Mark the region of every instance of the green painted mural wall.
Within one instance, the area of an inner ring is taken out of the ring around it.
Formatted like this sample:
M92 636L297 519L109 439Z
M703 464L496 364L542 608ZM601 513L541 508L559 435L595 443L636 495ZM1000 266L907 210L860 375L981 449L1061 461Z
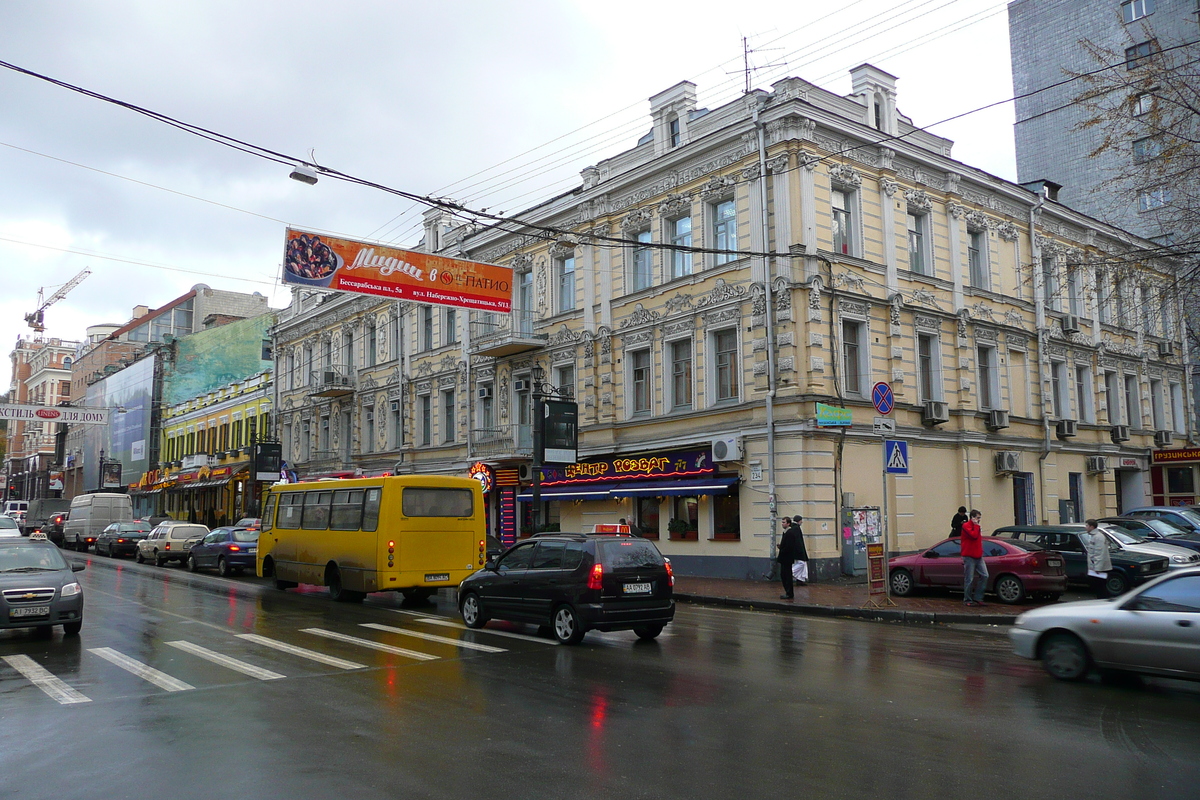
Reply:
M175 364L167 366L164 372L163 401L169 407L207 393L217 388L273 369L273 361L264 359L264 342L270 339L269 331L276 319L272 312L252 318L237 321L182 337L177 340Z

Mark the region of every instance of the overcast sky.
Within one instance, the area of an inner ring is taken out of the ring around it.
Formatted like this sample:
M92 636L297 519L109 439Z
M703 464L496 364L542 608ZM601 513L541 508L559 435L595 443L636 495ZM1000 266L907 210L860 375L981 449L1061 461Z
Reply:
M0 4L0 60L277 151L293 154L389 186L511 214L576 184L580 169L632 146L649 128L647 97L685 79L696 82L702 108L727 103L743 90L742 36L751 41L754 88L765 88L783 76L798 76L843 95L850 92L848 69L866 61L899 76L899 108L921 126L1012 96L1005 3L992 0L834 0L824 3L630 0L522 2L491 0L293 2L284 4L238 0L3 0ZM0 343L5 357L0 390L7 389L8 357L43 286L47 296L85 267L93 271L84 283L46 313L47 337L81 339L88 324L127 322L133 305L159 306L201 282L220 289L265 293L276 308L289 302L277 281L286 225L415 246L421 211L387 193L325 179L313 187L289 180L287 168L196 137L124 109L19 73L0 68ZM1013 181L1015 177L1011 104L932 129L955 141L955 158Z

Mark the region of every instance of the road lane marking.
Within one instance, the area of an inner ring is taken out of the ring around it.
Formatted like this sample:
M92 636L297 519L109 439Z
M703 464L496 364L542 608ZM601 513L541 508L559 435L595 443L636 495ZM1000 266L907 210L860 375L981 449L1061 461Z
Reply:
M363 623L362 626L377 630L398 634L451 645L467 649L490 653L498 653L507 652L504 648L464 641L463 640L399 628L376 623Z
M275 640L255 634L240 634L236 637L259 644L284 652L343 669L348 670L368 668L365 665L327 655L311 650Z
M307 628L299 631L306 633L353 644L377 650L424 661L438 660L437 656L401 648L318 628Z
M19 654L10 656L3 656L3 660L20 673L47 695L61 705L91 702L91 700L52 674L28 656Z
M530 635L489 629L485 628L479 629L472 629L462 624L444 618L420 617L415 621L429 624L469 631L473 633L478 633L511 638L545 645L556 646L556 641Z
M191 690L196 688L188 684L108 647L102 648L89 648L89 652L169 692Z
M184 640L166 642L166 644L216 664L261 680L272 680L285 678L285 676L224 655Z

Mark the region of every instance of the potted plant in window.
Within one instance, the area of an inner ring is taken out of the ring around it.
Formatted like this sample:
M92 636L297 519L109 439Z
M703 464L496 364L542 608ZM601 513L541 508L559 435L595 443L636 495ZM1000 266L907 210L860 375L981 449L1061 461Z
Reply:
M686 520L675 518L671 518L668 523L668 530L670 538L675 540L686 539L689 527Z

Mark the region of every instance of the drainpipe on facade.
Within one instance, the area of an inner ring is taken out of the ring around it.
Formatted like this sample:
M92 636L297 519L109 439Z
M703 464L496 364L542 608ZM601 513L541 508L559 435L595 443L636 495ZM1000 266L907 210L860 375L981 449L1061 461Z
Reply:
M1038 493L1041 510L1041 521L1045 524L1049 524L1049 515L1046 502L1045 483L1045 462L1052 449L1050 434L1048 410L1045 403L1045 387L1049 377L1045 370L1045 337L1048 321L1045 313L1044 292L1038 292L1039 287L1036 278L1033 283L1035 298L1036 320L1038 348L1038 364L1039 386L1043 406L1042 421L1044 439L1042 451L1039 456ZM1045 202L1044 191L1039 193L1038 200L1030 210L1029 217L1029 231L1031 247L1031 269L1033 276L1040 274L1040 251L1035 234L1035 229L1040 212Z
M764 278L765 322L768 388L765 406L767 431L767 447L770 535L770 554L772 566L777 553L778 526L777 521L774 403L776 393L775 344L773 320L773 275L774 258L764 255ZM753 123L756 128L760 177L759 184L759 199L761 207L762 247L764 254L770 250L767 184L768 175L767 171L764 126L760 113L766 98L759 97L752 110Z

